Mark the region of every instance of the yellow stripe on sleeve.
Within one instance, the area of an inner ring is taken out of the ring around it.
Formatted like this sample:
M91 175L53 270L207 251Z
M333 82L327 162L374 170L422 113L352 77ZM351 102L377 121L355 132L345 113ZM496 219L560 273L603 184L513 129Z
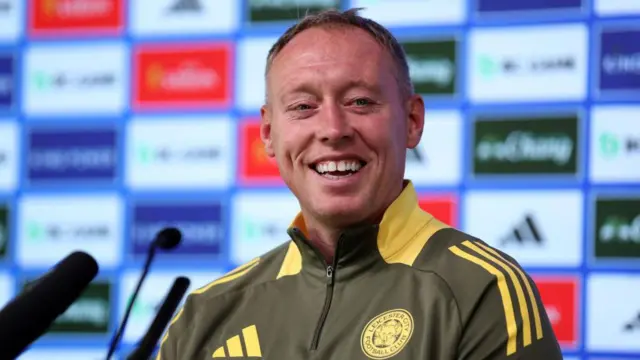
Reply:
M525 285L532 307L536 332L536 339L539 340L543 338L543 333L540 314L538 304L528 279L524 272L517 266L512 263L506 259L499 253L495 250L481 243L476 243L487 251L498 257L514 269L519 275Z
M174 317L169 324L165 333L160 343L159 350L157 355L156 360L160 360L161 356L162 347L168 338L169 334L170 327L177 321L182 314L183 312L183 306Z
M512 301L504 274L487 262L475 256L463 251L456 246L452 246L448 249L455 255L479 266L497 278L497 283L499 292L502 302L506 323L506 328L508 336L506 355L508 356L516 352L516 348L517 328Z
M480 248L470 241L464 241L462 244L487 259L492 261L500 266L509 276L513 284L519 304L520 313L523 323L523 344L525 347L531 344L531 325L527 303L522 287L519 280L511 268L502 261Z
M214 286L232 281L243 276L244 275L249 272L259 264L257 262L241 271L235 272L233 274L226 276L214 281L207 285L203 287L193 291L192 294L201 294L205 292Z

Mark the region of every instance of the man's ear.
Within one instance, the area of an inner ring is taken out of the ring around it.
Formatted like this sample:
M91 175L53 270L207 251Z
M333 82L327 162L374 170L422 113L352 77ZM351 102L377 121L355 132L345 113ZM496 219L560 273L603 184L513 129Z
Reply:
M274 157L275 155L272 143L271 122L271 116L270 111L267 105L263 105L260 110L261 116L260 135L265 147L266 154L270 157Z
M422 136L425 118L425 108L424 101L421 95L415 94L408 99L407 124L407 148L415 148L419 143Z

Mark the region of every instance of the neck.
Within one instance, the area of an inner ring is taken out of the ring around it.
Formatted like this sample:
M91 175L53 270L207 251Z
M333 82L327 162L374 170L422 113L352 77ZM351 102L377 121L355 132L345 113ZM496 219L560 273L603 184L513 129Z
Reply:
M330 228L328 227L308 224L308 240L320 253L327 264L332 264L334 257L338 240L343 229Z
M379 224L387 208L400 194L404 188L404 180L399 189L395 189L389 193L389 199L379 212L375 214L370 218L363 221L357 224L352 224L345 227L337 227L329 225L332 221L321 221L302 209L302 214L306 227L308 240L320 253L327 264L332 264L334 259L337 245L340 236L346 229L361 225L368 223L373 224Z

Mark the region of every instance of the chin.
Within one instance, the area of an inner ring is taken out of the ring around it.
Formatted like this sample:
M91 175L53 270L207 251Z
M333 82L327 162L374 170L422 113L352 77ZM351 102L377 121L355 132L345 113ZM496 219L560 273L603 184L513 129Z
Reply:
M329 203L319 204L320 206L315 207L313 211L321 219L338 227L347 226L361 222L368 217L371 209L369 205L363 201L358 201L354 199L339 201L336 200Z

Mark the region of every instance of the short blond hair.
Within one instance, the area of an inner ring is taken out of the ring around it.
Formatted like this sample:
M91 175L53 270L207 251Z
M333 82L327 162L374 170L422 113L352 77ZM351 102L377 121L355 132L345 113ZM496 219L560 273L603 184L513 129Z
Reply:
M334 9L328 10L313 14L308 14L297 23L288 28L278 39L271 48L268 53L265 73L265 77L267 76L275 58L292 39L305 30L318 27L346 26L350 26L364 30L382 46L391 57L397 70L396 78L403 96L413 96L414 90L404 49L388 29L376 22L358 15L357 12L364 8L353 8L345 11L339 11Z

